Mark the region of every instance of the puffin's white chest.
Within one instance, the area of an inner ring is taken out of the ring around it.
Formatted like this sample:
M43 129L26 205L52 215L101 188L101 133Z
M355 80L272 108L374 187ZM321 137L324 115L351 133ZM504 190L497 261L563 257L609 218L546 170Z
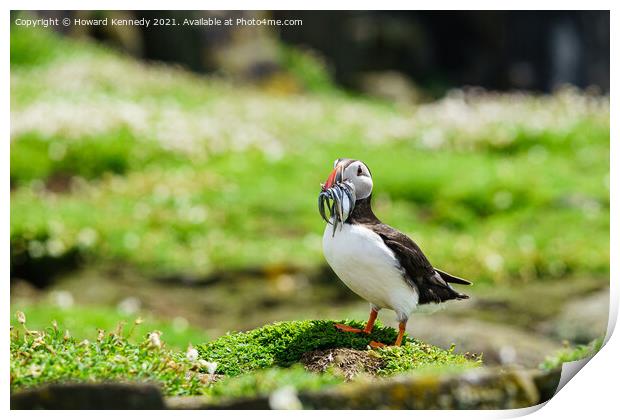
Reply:
M380 308L387 308L395 310L399 316L407 317L416 307L418 300L418 294L416 290L406 283L399 263L393 253L376 233L362 225L354 224L344 224L341 231L340 226L332 237L333 227L327 224L323 238L323 249L326 260L337 275L351 290L366 300Z

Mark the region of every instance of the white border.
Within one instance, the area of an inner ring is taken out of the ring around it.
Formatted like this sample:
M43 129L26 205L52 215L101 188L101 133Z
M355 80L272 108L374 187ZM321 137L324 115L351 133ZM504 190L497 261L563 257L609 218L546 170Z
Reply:
M4 1L6 12L0 25L2 29L1 51L3 55L2 74L5 81L2 85L2 113L4 140L1 145L3 162L0 166L2 178L0 214L2 218L0 252L5 261L1 265L4 307L3 315L5 329L8 329L9 319L9 218L9 151L10 95L9 34L9 10L90 9L112 10L117 9L244 10L297 10L314 9L335 10L398 9L435 10L527 10L531 9L562 10L604 9L611 10L611 74L618 70L617 40L619 19L613 1L593 0L582 2L572 0L560 2L533 0L509 1L498 2L489 0L413 2L386 0L380 2L364 0L337 3L333 1L317 0L312 2L260 1L201 1L177 0L173 2L153 1L135 1L130 4L125 0L92 1L87 3L78 0L50 1L38 0ZM496 411L430 411L378 413L374 411L357 411L351 414L364 419L380 415L405 418L413 415L417 418L500 418L520 416L534 412L533 417L541 419L581 416L608 418L611 413L617 412L617 388L619 365L616 355L620 353L620 343L617 337L610 337L617 319L619 291L616 282L612 282L609 326L606 345L578 375L578 379L571 381L541 410L537 407L518 410ZM617 215L620 208L618 204L618 185L619 177L617 164L618 147L616 143L618 114L612 100L611 115L612 138L611 145L611 215ZM5 363L2 364L2 406L7 411L9 406L8 340L2 348ZM256 412L252 413L226 411L217 413L218 418L231 418L239 416L262 416L279 417L293 414L286 412ZM611 255L619 255L617 217L611 217L611 231L617 233L611 237ZM84 415L79 412L56 412L45 412L46 417L66 419ZM36 412L14 411L9 414L19 419L42 414ZM165 412L127 413L132 416L145 414L151 417L163 417L169 414ZM207 413L195 412L183 412L182 416L201 418ZM619 272L614 260L611 265L611 279L617 279ZM91 411L87 415L97 417L107 417L114 413ZM317 415L312 412L295 412L294 416L302 418ZM345 413L324 411L320 416L339 417ZM612 79L611 84L611 96L615 98L618 92Z

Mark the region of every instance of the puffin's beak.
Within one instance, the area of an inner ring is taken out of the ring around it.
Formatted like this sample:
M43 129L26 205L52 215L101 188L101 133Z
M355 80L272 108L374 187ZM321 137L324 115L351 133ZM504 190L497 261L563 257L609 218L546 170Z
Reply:
M343 171L343 165L339 164L334 169L330 174L325 183L322 187L322 191L325 191L333 186L333 185L342 181Z

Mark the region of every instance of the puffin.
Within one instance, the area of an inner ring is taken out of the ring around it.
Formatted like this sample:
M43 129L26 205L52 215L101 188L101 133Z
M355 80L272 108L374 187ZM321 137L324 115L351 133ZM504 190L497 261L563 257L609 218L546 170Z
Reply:
M470 297L454 289L450 284L471 285L470 281L455 276L434 267L416 243L405 234L381 222L374 213L371 206L373 181L369 167L360 160L341 158L334 162L332 171L321 189L319 196L319 210L326 223L322 244L325 259L334 272L347 287L370 304L370 315L365 327L361 329L342 324L334 324L337 329L347 332L369 334L372 330L379 311L383 309L390 309L396 313L399 329L394 345L400 347L410 314L420 305L466 299ZM370 346L382 348L385 344L372 341ZM329 217L325 214L328 209Z

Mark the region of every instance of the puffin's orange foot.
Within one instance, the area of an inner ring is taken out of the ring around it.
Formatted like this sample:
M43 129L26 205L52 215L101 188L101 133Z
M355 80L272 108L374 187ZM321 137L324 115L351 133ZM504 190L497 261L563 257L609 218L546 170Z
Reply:
M364 331L363 330L343 324L336 323L333 325L337 328L336 329L346 332L358 333L362 333Z
M383 343L374 341L371 341L369 344L370 347L375 349L378 348L382 348L387 347L387 345Z

